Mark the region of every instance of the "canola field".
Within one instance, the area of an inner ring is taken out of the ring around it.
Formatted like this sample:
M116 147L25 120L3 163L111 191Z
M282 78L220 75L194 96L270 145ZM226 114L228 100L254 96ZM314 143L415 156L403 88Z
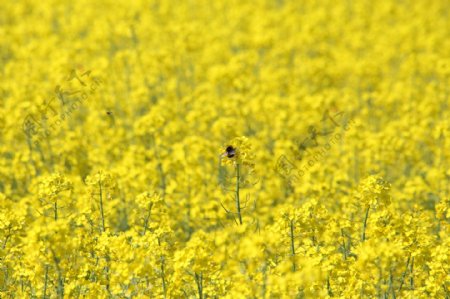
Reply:
M2 0L0 10L0 298L450 298L450 2L443 0L336 0L174 1Z

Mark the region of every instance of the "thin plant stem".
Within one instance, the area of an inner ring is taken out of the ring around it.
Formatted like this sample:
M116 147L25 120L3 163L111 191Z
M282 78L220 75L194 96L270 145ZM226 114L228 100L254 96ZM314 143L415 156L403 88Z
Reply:
M8 241L11 236L11 235L12 234L8 233L5 238L5 240L2 246L2 249L5 249Z
M160 264L161 276L164 299L165 297L166 299L167 289L165 277L165 267L164 256L162 255L160 255ZM160 240L158 237L158 245L161 246Z
M407 260L406 267L405 271L402 274L402 275L399 288L398 287L398 292L400 292L404 283L404 280L406 276L406 272L408 271L409 263L410 263L411 255L410 255Z
M363 225L363 229L361 241L362 239L363 243L366 239L366 233L367 223L369 215L370 205L369 205L366 211L364 220Z
M344 260L347 260L347 250L344 238L344 234L343 229L341 229L342 243L343 250Z
M144 236L148 228L149 220L150 222L151 212L153 204L151 201L149 204L148 211L147 215L144 221L144 229L143 234Z
M263 274L263 282L261 292L262 293L261 296L262 298L266 298L267 281L267 263L265 262L262 270Z
M333 297L333 293L331 288L330 279L329 275L328 274L327 281L327 292L330 297Z
M57 293L57 297L60 298L64 298L64 280L63 276L62 271L59 264L60 262L59 258L56 255L53 249L51 247L50 249L51 251L53 256L53 260L55 264L55 267L57 271L58 276Z
M195 277L195 278L198 290L199 299L203 299L203 289L202 274L201 272L199 276L196 272L195 274L194 273Z
M393 283L393 277L392 272L391 270L389 277L389 290L390 290L392 294L392 298L395 299L396 299L395 288L394 290Z
M54 220L56 221L58 218L58 211L57 200L55 200L54 205Z
M105 232L105 224L104 215L103 206L103 202L102 185L100 180L99 182L99 198L100 210L102 222L102 231Z
M295 256L296 252L295 254L294 234L294 221L292 220L290 220L290 234L291 248L292 266L292 272L294 272L296 271Z
M47 297L46 293L47 289L48 275L48 265L46 265L45 268L45 273L44 284L43 297L41 298L45 299Z
M238 215L239 222L241 225L243 224L241 212L240 199L240 165L241 164L237 163L235 169L236 167L236 192L235 196L236 202L237 215Z

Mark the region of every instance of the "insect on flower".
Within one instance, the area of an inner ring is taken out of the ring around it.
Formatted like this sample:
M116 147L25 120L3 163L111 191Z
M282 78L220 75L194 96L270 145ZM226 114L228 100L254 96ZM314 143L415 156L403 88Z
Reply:
M225 151L222 155L222 156L226 156L226 157L230 158L234 157L236 153L236 149L232 146L230 145L229 147L228 145Z

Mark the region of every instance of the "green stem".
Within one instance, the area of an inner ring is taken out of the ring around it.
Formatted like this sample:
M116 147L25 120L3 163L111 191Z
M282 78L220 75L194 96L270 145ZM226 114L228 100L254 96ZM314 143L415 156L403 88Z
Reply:
M2 290L6 290L8 285L8 277L9 279L8 274L9 276L8 270L8 266L7 266L3 268L4 275L3 279L3 283Z
M392 298L395 299L396 299L395 288L394 290L393 283L393 278L392 271L390 272L389 281L389 288L392 294Z
M8 241L11 236L11 234L7 234L5 238L5 240L2 246L2 249L5 249Z
M291 247L292 265L292 272L294 272L296 271L295 256L296 252L295 254L294 234L294 221L292 220L290 220L290 235Z
M161 256L161 275L162 283L164 298L166 298L166 292L167 294L166 288L165 273L165 269L163 256Z
M199 276L196 272L195 274L195 278L198 290L199 295L199 299L203 299L203 291L202 278L202 274L201 272Z
M243 224L241 212L240 199L240 183L239 185L240 179L240 164L236 164L236 196L235 194L236 200L236 204L237 214L239 219L239 223L242 225Z
M166 285L165 274L165 267L164 256L162 255L160 255L160 259L161 265L160 263L161 276L163 292L164 298L166 298L167 289ZM161 246L160 240L158 237L158 245Z
M58 214L57 209L58 211L57 202L55 199L54 208L54 220L56 221L58 218Z
M102 222L102 230L104 233L105 229L105 224L104 215L103 206L102 185L100 180L99 182L99 196L100 210Z
M46 265L45 270L45 279L44 283L43 298L44 299L46 298L47 283L48 279L48 265Z
M405 277L406 277L406 273L408 270L409 264L411 257L411 255L410 255L407 260L406 267L405 271L402 274L402 275L399 288L398 287L398 292L400 292L404 283Z
M149 206L147 215L144 221L144 229L143 234L144 236L148 228L149 221L151 216L151 212L153 204L154 203L150 203Z
M63 276L62 271L59 264L60 262L60 260L56 255L53 249L51 247L50 250L52 253L54 262L58 277L57 292L57 297L60 298L64 298L64 280Z
M363 225L362 239L363 243L366 239L366 232L367 222L369 215L370 205L369 205L366 211Z
M344 234L343 229L341 229L342 243L343 250L344 260L347 260L347 250L344 238Z
M110 295L111 298L112 296L112 294L110 288L110 263L111 259L109 255L110 254L106 254L105 258L106 262L105 273L106 271L106 289Z
M327 281L327 291L329 296L332 297L333 297L333 293L331 287L329 275L328 274Z
M263 279L262 290L262 294L261 298L266 298L267 279L267 264L265 261L263 268Z
M38 176L39 174L38 168L35 161L34 162L32 151L32 144L31 139L28 135L27 137L27 141L29 152L29 159L34 167L35 171L35 175Z
M445 285L445 283L443 283L442 286L443 290L444 288L445 297L446 299L450 298L450 294Z

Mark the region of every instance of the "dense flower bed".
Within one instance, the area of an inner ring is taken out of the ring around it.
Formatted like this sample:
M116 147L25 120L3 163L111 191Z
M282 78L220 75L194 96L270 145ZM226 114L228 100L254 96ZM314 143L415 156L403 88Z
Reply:
M403 0L311 1L284 0L226 1L121 1L0 0L0 298L439 298L450 298L450 165L450 29L448 1Z

